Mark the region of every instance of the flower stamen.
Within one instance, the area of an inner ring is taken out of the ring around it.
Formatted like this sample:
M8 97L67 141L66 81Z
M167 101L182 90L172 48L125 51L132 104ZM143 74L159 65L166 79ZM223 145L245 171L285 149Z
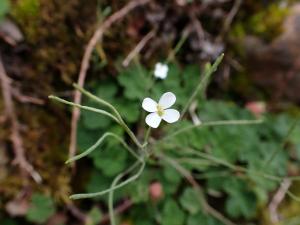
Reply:
M164 109L159 105L157 105L157 114L161 117L162 117L164 113Z

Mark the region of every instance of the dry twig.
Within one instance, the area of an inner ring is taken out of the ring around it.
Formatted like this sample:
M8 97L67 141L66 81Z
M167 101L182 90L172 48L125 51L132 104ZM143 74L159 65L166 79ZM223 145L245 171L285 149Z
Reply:
M87 216L82 212L71 202L66 205L68 210L69 210L72 215L80 221L84 223L85 225L87 221Z
M33 167L27 160L25 156L25 151L23 146L23 142L20 133L20 126L18 122L17 116L15 112L15 108L13 103L12 94L12 90L9 79L6 73L4 66L2 62L1 55L0 58L0 77L2 90L5 109L5 112L7 117L10 121L11 125L11 140L12 142L15 155L14 163L18 165L22 172L25 172L31 176L37 183L41 183L42 179L40 175L35 171Z
M281 184L280 188L278 190L275 194L270 204L269 205L270 218L273 224L274 223L278 223L280 218L277 211L279 204L281 203L285 196L288 190L291 185L291 180L285 178Z
M217 39L218 40L222 39L229 29L231 24L232 24L234 18L238 12L239 9L243 1L244 0L235 0L234 4L229 13L227 17L225 18L224 22L223 27L220 34Z
M151 30L153 31L150 31L147 35L142 38L142 39L128 55L125 59L122 64L125 67L127 67L135 56L140 52L147 43L149 40L153 38L155 34L155 30Z
M113 14L98 27L94 33L87 46L85 50L81 65L80 71L77 84L83 88L85 80L87 71L89 67L91 55L98 41L102 39L104 32L115 22L120 20L124 17L131 11L137 7L148 3L151 0L132 0L126 5L121 9ZM69 156L70 158L74 156L76 152L77 134L77 125L80 115L80 110L74 107L72 115L71 128L71 133L69 151ZM75 93L74 100L75 104L80 104L82 95L77 89Z
M42 99L30 96L24 95L17 89L15 88L13 88L11 92L12 92L13 97L17 100L22 103L29 103L37 105L44 105L45 103L46 102Z

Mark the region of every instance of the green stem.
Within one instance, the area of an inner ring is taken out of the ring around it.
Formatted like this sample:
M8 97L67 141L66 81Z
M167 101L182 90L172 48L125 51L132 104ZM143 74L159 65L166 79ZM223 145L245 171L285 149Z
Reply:
M89 148L85 151L82 153L71 158L66 161L66 165L67 164L80 159L86 156L92 152L108 137L112 137L114 138L122 144L125 148L130 153L137 159L140 161L141 161L140 157L134 152L134 150L129 147L120 137L115 134L110 132L107 132L101 136L96 143Z
M174 59L175 56L181 48L187 39L188 35L184 34L182 34L180 39L177 43L173 50L171 50L171 52L169 54L165 63L167 63Z
M192 148L187 148L189 149L182 149L185 151L192 153L201 157L205 159L211 160L211 161L224 166L234 171L257 175L274 181L280 182L284 179L288 178L289 179L296 180L300 178L298 177L280 177L268 174L258 171L251 170L240 166L237 166L221 159L215 157L209 154L191 149Z
M108 200L109 213L110 221L111 225L116 225L114 213L113 201L114 195L114 188L119 181L127 174L128 174L137 166L139 162L138 161L130 167L125 171L119 174L113 181L111 185Z
M287 190L287 193L289 197L298 202L300 202L300 197L297 196L291 192L292 191Z
M114 116L110 113L106 112L107 111L102 110L87 106L85 106L68 101L60 98L56 96L50 95L49 98L50 99L63 103L67 105L73 106L75 107L89 111L98 113L103 115L109 117L115 121L120 124L119 120Z
M151 127L149 126L147 130L145 135L144 142L143 146L145 147L147 145L149 137L150 137L151 131Z
M116 190L132 182L138 178L142 173L145 167L145 162L143 161L141 166L137 173L124 181L117 185L112 188L107 189L99 192L91 193L87 193L71 195L70 198L71 199L77 199L92 198L106 194L113 190Z
M185 106L182 111L181 116L182 117L183 117L191 103L193 102L197 95L206 85L209 79L213 72L214 73L217 69L217 68L221 62L224 56L224 54L221 54L216 60L215 62L211 67L210 64L208 64L206 65L209 65L208 68L205 69L204 74L202 77L202 78L194 91L188 100Z
M178 130L173 133L170 134L157 141L157 143L161 142L176 136L183 133L187 132L193 129L205 127L213 126L217 126L236 125L244 125L259 124L263 122L262 120L222 120L220 121L204 122L200 124L196 125L191 125L184 128Z
M115 114L119 122L119 123L124 129L136 145L140 148L142 148L143 147L134 134L126 124L119 113L114 106L109 103L106 101L98 97L87 91L78 85L74 83L74 87L78 90L83 94L101 104L106 106L111 109L114 114Z

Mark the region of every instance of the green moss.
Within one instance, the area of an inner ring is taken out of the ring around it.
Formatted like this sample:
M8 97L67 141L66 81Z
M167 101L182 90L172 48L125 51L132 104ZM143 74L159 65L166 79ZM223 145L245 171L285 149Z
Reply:
M269 41L281 34L282 30L282 25L284 20L289 12L289 7L281 7L279 3L273 3L265 7L259 4L252 4L247 6L249 7L242 8L237 17L236 21L233 25L232 29L230 33L232 37L241 39L248 35L254 35L259 37L265 40L265 41Z
M96 0L88 0L83 2L78 0L61 1L57 0L17 0L13 5L11 12L12 16L22 29L24 34L26 43L29 44L30 52L27 56L28 63L35 62L34 67L31 71L30 77L38 77L47 75L47 82L51 82L53 78L62 80L66 83L71 83L73 79L70 77L77 75L82 55L83 47L87 41L89 34L88 30L93 30L96 19ZM86 18L83 20L80 18ZM95 15L94 17L90 15Z
M282 30L282 24L285 17L287 16L288 12L288 8L284 8L277 5L279 4L272 4L265 10L261 11L254 15L249 19L248 26L250 30L250 32L254 34L264 38L264 39L269 40L281 34Z
M29 40L30 39L36 40L35 38L37 34L36 33L39 23L39 18L38 20L40 5L39 0L20 0L15 3L14 3L10 13L14 18L21 26L24 30L25 33Z
M39 0L19 0L14 6L12 10L12 12L14 15L18 15L18 17L22 18L35 17L38 15L39 11L40 3L39 5Z

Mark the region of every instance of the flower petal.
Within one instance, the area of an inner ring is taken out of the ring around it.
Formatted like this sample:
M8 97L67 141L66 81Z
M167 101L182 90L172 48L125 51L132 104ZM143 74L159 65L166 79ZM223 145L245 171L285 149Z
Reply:
M167 92L163 94L160 99L158 104L164 109L166 109L170 107L174 104L176 100L176 96L171 92Z
M157 111L157 104L153 99L149 98L145 98L142 103L142 106L145 111L149 112L153 112Z
M165 79L167 76L169 68L168 67L166 64L158 63L155 65L154 76L161 79Z
M153 128L157 128L159 125L162 119L155 111L154 113L150 113L146 118L145 120L148 125Z
M177 121L178 121L179 117L180 119L180 114L177 110L173 109L166 109L164 112L163 117L162 115L162 119L169 123L173 123Z

